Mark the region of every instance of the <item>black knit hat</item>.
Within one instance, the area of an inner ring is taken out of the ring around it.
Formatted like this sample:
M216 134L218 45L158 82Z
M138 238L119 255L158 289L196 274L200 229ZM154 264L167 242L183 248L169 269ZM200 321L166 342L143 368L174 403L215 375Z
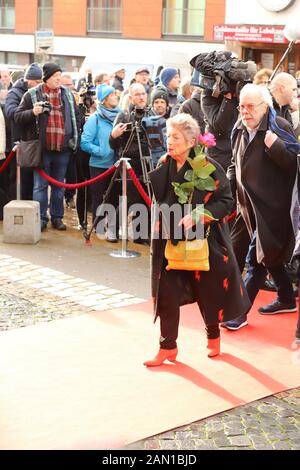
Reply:
M156 99L163 99L166 103L168 106L169 102L168 95L166 91L160 88L154 89L156 88L154 88L151 94L151 102L152 106L154 102Z
M57 72L62 72L62 70L59 65L53 62L48 62L43 65L43 81L45 82L53 75Z

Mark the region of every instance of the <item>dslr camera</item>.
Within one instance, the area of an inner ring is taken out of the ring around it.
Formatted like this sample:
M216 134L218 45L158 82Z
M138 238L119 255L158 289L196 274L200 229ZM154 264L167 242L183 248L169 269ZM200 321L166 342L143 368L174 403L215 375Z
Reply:
M48 114L50 114L51 110L51 106L50 102L46 101L42 102L40 104L43 109L43 113Z

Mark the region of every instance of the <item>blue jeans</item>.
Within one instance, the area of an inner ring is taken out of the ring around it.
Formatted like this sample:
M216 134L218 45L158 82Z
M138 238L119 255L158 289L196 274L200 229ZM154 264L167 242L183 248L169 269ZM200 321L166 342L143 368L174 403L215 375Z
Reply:
M69 149L65 149L61 152L49 151L43 151L43 158L44 170L49 176L63 183L65 177L71 151ZM43 178L36 172L34 172L33 200L40 202L40 208L41 222L47 223L49 219L47 214L48 206L48 181ZM62 219L64 214L64 189L54 185L51 185L50 208L50 212L51 220Z
M294 304L295 300L292 284L283 264L277 266L267 267L257 262L256 253L256 232L255 232L251 241L246 261L249 265L244 281L249 298L252 304L254 301L268 272L270 273L277 289L278 295L278 300L283 303Z

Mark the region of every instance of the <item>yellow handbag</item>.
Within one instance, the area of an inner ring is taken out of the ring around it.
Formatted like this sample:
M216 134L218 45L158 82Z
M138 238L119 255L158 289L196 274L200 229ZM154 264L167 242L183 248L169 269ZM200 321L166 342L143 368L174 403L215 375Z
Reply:
M165 270L172 270L205 271L209 271L210 267L209 262L209 247L207 238L202 239L196 239L192 241L187 240L179 241L177 245L172 244L171 240L167 241L165 249L165 256L168 261L168 264Z

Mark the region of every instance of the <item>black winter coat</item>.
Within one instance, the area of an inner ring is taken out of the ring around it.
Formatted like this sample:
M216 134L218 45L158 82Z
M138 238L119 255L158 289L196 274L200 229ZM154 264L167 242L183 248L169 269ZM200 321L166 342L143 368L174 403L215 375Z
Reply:
M23 97L21 102L15 112L14 118L16 123L21 126L21 136L22 140L26 141L35 139L39 136L43 150L46 146L46 131L49 114L44 113L40 114L37 120L33 112L33 105L30 93L26 92ZM66 124L66 119L71 120L71 116L66 114L66 104L67 100L65 88L61 86L62 113ZM78 110L74 97L73 96L77 131L79 133L81 122L80 123L81 116ZM42 91L42 85L38 85L36 88L37 94L37 101L46 101L46 98ZM71 132L70 139L72 136L72 122L68 122Z
M208 156L216 160L223 168L226 171L231 162L232 155L231 146L231 132L238 118L238 111L237 109L238 103L236 99L226 99L222 94L217 98L213 97L211 90L205 90L202 92L201 99L202 109L208 126L207 130L215 136L217 145L208 149Z
M5 106L5 110L8 120L9 118L11 129L11 141L12 147L15 142L21 140L22 130L20 124L16 123L15 118L15 112L21 102L23 96L28 90L28 83L22 78L16 81L13 86L9 91L6 99Z
M210 211L218 221L211 224L211 230L208 238L209 248L210 272L195 272L195 276L199 283L199 288L202 301L202 312L206 320L210 324L233 319L247 312L250 308L250 304L233 251L226 216L231 213L233 206L233 200L228 180L222 168L215 161L211 160L217 170L211 175L218 183L217 188L212 194L205 191L194 190L192 205L205 203L205 208ZM175 162L170 156L165 163L149 173L154 195L157 203L171 205L177 203L177 198L174 193L171 181L184 182L185 171L190 168L187 161L173 180ZM166 239L153 236L151 244L151 270L152 294L154 301L154 310L155 320L159 313L157 306L158 294L161 298L164 293L159 291L161 273L165 268L167 264L164 254ZM192 287L186 280L185 271L179 271L182 273L180 295L180 305L195 303L195 295ZM152 227L157 227L154 222Z
M257 261L267 266L275 266L285 262L293 239L293 234L290 213L291 199L296 173L296 155L287 150L284 143L278 138L268 150L264 143L265 134L268 129L268 113L263 119L253 140L248 144L248 132L239 119L233 138L233 159L227 173L231 183L232 191L236 188L240 211L245 222L250 236L257 230ZM287 121L281 117L277 117L276 122L282 128L293 135L293 130Z
M190 99L187 100L180 106L179 111L180 112L189 114L197 121L200 128L201 133L205 133L205 121L203 112L201 108L201 90L199 89L195 91L194 91Z

